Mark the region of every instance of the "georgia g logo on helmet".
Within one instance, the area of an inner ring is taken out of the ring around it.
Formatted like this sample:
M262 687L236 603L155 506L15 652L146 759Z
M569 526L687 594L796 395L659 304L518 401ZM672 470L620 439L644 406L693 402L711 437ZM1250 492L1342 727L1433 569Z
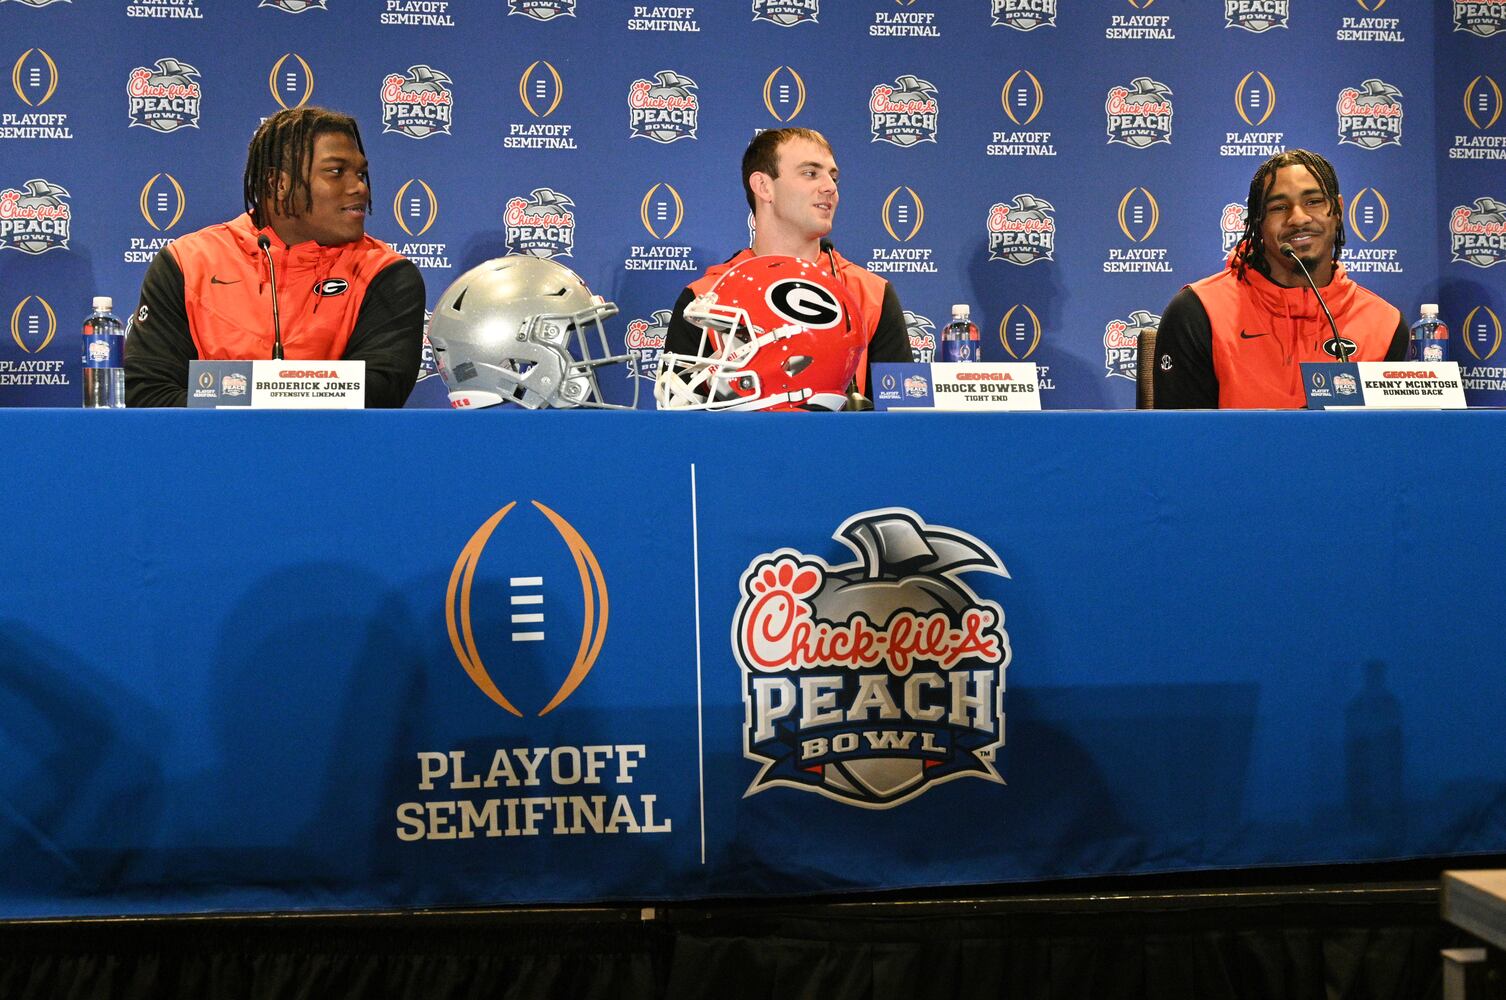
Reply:
M766 291L766 302L774 313L792 323L810 329L830 329L841 323L844 318L842 306L834 294L822 285L807 280L790 278L773 282Z

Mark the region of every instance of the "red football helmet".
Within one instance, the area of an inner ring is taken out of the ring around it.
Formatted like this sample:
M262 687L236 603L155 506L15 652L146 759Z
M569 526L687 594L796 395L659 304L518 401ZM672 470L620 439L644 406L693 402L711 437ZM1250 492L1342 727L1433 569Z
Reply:
M697 356L663 352L656 375L655 394L659 409L730 409L747 410L842 409L866 344L852 300L840 280L816 263L785 256L757 256L735 265L705 294L694 300L685 310L685 319L704 330Z

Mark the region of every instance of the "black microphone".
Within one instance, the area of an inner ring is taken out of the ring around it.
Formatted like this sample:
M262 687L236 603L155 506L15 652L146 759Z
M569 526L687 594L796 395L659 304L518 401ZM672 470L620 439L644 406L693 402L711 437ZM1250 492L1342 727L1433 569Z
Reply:
M846 401L841 408L844 411L864 412L874 410L873 402L858 389L858 378L854 375L847 388ZM834 253L834 246L831 240L823 237L819 243L820 252L828 256L832 275L845 285L845 280L838 274ZM866 367L866 349L863 356L863 361ZM849 326L853 322L849 316Z
M823 237L819 243L819 252L827 255L829 260L831 272L834 277L838 277L837 269L834 254L834 246L831 240Z
M1331 314L1323 298L1305 265L1289 242L1282 242L1277 249L1296 263L1313 291L1329 323L1339 355L1339 360L1346 363L1349 359L1348 342L1341 337Z
M268 264L272 296L272 314L274 325L274 342L271 360L284 360L283 345L280 330L280 320L273 259L270 250L270 238L264 233L258 236L257 244L264 254Z

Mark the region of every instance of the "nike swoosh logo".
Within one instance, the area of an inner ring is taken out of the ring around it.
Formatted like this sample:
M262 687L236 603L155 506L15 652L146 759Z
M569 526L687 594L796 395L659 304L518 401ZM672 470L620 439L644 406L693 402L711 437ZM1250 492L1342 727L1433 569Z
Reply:
M220 279L216 276L211 275L211 284L229 285L228 284L240 283L241 279L228 280L230 281Z
M1253 339L1269 335L1268 333L1261 333L1251 334L1241 330L1239 334L1241 339Z

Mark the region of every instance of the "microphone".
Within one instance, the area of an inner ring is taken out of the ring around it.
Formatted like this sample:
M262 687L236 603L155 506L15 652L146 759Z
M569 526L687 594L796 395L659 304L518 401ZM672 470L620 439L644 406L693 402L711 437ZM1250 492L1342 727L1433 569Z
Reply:
M823 237L819 243L819 252L827 255L829 260L830 267L833 277L839 277L837 271L834 253L834 246L831 240Z
M271 360L284 360L283 345L280 330L280 319L273 261L270 251L270 238L264 233L258 236L257 244L267 259L272 296L272 316L274 324L274 342Z
M1341 362L1348 362L1349 358L1348 342L1341 337L1331 314L1323 298L1304 263L1298 256L1295 250L1289 242L1282 242L1278 248L1281 253L1293 260L1298 266L1312 290L1329 323Z

